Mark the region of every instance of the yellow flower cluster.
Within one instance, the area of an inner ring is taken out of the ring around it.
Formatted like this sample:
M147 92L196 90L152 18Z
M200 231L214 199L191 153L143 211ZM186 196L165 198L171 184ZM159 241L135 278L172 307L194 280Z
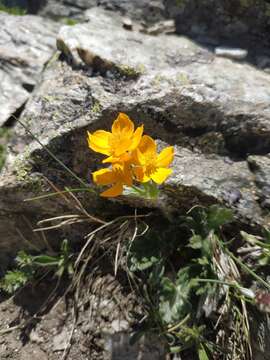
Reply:
M139 127L135 130L134 124L125 113L119 113L118 118L114 121L110 132L102 130L97 130L92 134L88 132L88 144L90 149L107 156L102 162L112 164L107 168L103 168L92 173L95 184L111 187L100 194L104 197L115 197L122 194L125 186L131 187L134 182L146 183L152 180L157 184L162 184L173 171L169 167L173 160L174 156L174 150L172 146L165 148L158 155L156 142L149 135L143 135L143 125Z

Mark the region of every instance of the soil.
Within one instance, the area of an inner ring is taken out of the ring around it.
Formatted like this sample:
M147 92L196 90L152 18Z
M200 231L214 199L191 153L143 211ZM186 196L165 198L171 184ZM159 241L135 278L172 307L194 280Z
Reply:
M95 360L120 359L132 359L134 351L138 351L136 346L128 348L127 343L123 340L123 336L132 326L132 320L129 313L137 306L131 291L127 293L119 280L108 273L86 281L76 307L73 296L63 296L67 285L62 283L54 293L56 285L55 281L48 282L48 280L26 287L15 296L8 298L0 298L0 317L1 321L0 330L0 359L17 360L55 360L64 359L66 354L68 359L80 360L91 359ZM43 304L53 291L53 301L46 303L46 310L42 311ZM74 322L76 310L78 310L77 322L75 327ZM127 347L123 350L116 349L119 345ZM15 328L11 331L4 333L8 328ZM26 325L19 328L22 324Z

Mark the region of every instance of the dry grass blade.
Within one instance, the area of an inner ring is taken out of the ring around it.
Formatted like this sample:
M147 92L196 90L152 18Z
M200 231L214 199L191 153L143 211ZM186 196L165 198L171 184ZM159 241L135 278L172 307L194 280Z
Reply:
M90 220L80 216L75 216L75 217L68 218L68 219L54 225L49 226L35 229L32 231L37 232L38 232L50 230L57 229L65 226L69 226L74 224L76 223L80 223L85 222ZM48 220L46 219L42 221L45 222ZM59 221L59 216L58 219Z
M69 194L73 199L77 205L76 208L82 212L84 214L90 219L95 222L103 224L107 223L106 222L100 219L89 214L83 206L77 197L71 192L69 192Z
M57 194L63 198L66 202L70 204L70 201L66 195L54 184L49 179L43 175L43 177L48 183Z
M44 219L38 222L37 225L39 226L45 224L43 223L51 222L57 220L67 219L74 218L80 218L80 215L74 214L70 214L72 215L64 215L50 218Z

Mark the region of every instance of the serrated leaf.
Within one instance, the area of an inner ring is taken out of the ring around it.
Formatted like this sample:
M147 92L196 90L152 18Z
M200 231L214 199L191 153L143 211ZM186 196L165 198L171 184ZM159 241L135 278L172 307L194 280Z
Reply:
M194 249L201 249L202 247L202 237L199 235L193 235L189 240L189 244L188 246Z
M208 211L207 217L208 225L210 229L217 230L222 226L233 221L233 211L227 208L223 208L217 205L211 205Z
M32 265L33 261L33 257L25 252L26 251L19 251L15 259L19 267L30 266Z
M184 269L179 272L175 283L167 278L163 278L161 284L160 296L159 307L159 311L162 318L165 323L170 324L179 321L186 316L186 315L191 309L191 305L189 300L190 290L191 288L188 276L188 269Z
M8 271L5 275L3 279L1 280L0 287L1 288L8 293L11 294L26 284L31 277L31 274L29 274L23 271L17 270L13 270L15 271Z

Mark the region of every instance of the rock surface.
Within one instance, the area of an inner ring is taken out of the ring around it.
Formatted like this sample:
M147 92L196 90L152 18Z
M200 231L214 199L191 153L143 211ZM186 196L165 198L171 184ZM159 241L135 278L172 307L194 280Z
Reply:
M55 51L55 38L59 25L36 16L15 16L0 12L0 126L4 124L9 118L13 114L24 104L29 97L29 92L33 89L44 66L49 60Z
M235 209L241 221L257 224L269 224L268 202L269 197L268 168L270 145L270 76L246 64L240 64L224 58L215 58L213 54L184 37L160 35L156 37L124 30L118 17L99 9L92 9L88 14L89 22L71 27L62 27L56 40L65 57L62 61L56 59L48 65L39 84L20 119L39 140L88 184L90 180L90 172L98 167L98 155L88 151L85 137L86 131L109 127L119 111L126 112L138 124L145 123L145 132L156 138L176 146L174 173L164 188L161 202L157 205L164 212L187 208L199 202L204 203L222 202ZM62 213L66 208L61 199L57 198L24 203L25 198L40 194L49 188L45 178L60 188L67 186L79 186L73 178L18 124L15 129L15 135L10 145L10 151L6 167L0 180L0 213L3 219L0 223L1 240L0 245L2 253L11 248L15 251L21 245L22 232L24 237L30 237L31 229L25 226L25 218L32 223L45 216ZM110 208L98 195L89 193L81 195L82 202L87 205L92 213L98 213L100 208L109 212L119 212L118 202L111 202ZM250 166L252 161L258 163L258 167Z
M253 45L257 46L256 39L261 41L259 45L268 45L270 40L269 33L269 27L270 5L268 1L264 0L235 0L231 1L223 0L218 1L212 0L165 0L164 3L168 16L176 19L177 28L177 32L190 35L199 38L206 37L218 40L230 40L231 44L238 46L244 43L253 41ZM215 16L209 16L210 13Z
M5 168L0 176L0 269L18 249L41 244L43 238L32 231L38 220L59 215L74 213L74 203L68 203L63 195L30 201L23 200L66 187L74 188L82 185L93 192L78 193L78 198L90 213L97 216L118 215L126 211L126 205L157 208L166 216L185 211L194 205L203 204L222 203L234 209L237 218L241 222L257 226L269 225L270 181L270 75L247 64L216 56L212 52L183 36L165 35L152 36L134 31L126 30L122 27L122 17L97 8L85 12L88 22L70 27L62 27L57 37L58 56L50 60L20 118L20 122L15 127ZM125 112L135 121L136 125L145 124L145 132L157 139L160 147L170 144L175 146L174 173L162 188L160 200L155 204L125 197L110 201L101 199L90 181L90 172L100 167L100 157L87 149L86 130L110 129L112 122L120 111ZM115 358L119 358L119 351L125 351L126 338L122 332L127 324L123 319L121 324L110 321L116 328L108 330L107 344ZM12 72L17 82L33 85L47 60L43 60L37 73L31 72L31 68L24 73L15 68ZM82 180L83 185L62 167L46 150L42 144ZM63 349L68 331L56 338L55 350ZM256 349L256 360L266 351L268 344L265 348ZM60 238L51 230L50 235L55 242ZM63 234L72 240L74 236L70 230ZM89 324L85 323L82 332L86 332ZM135 349L131 356L136 357L139 352ZM104 307L108 315L108 301ZM33 337L39 342L40 336Z
M62 0L58 1L52 0L47 0L46 4L40 11L40 15L53 18L70 17L81 20L84 19L84 11L93 7L98 6L102 7L104 9L116 12L122 15L126 15L136 20L144 21L148 23L153 23L162 20L166 17L164 4L162 0L153 0L149 1L145 0L134 0L132 1L120 0Z

